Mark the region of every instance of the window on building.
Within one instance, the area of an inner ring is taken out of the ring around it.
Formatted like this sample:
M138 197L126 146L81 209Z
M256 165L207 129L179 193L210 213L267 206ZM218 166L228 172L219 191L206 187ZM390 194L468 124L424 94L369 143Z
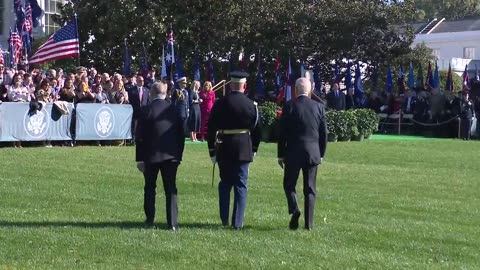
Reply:
M475 48L471 47L467 47L465 48L464 49L464 58L467 59L475 59Z
M432 54L435 58L436 57L437 60L440 59L440 50L439 48L435 48L433 49L432 50Z
M0 1L0 35L3 35L4 21L4 16L3 16L5 9L5 1Z
M52 16L52 15L57 14L59 13L58 4L64 2L61 0L46 0L45 3L45 34L50 35L60 29L60 26L53 21Z

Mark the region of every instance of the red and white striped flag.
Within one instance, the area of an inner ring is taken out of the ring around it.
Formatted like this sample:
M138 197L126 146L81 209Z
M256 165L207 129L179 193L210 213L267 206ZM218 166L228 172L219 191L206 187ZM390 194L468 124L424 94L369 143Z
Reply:
M29 32L31 35L32 31L32 23L33 25L32 18L32 9L30 4L29 1L26 5L25 16L24 24L25 28L25 30Z
M77 26L74 20L63 27L57 32L50 37L44 44L40 46L37 52L32 56L30 60L30 64L38 64L43 63L49 61L72 57L79 57L79 41L77 33Z
M3 53L4 53L2 49L0 49L0 64L4 65L4 58Z
M11 47L12 55L13 58L12 61L14 65L18 64L19 60L21 56L22 48L23 45L22 40L20 36L17 32L11 32L10 35L9 42Z

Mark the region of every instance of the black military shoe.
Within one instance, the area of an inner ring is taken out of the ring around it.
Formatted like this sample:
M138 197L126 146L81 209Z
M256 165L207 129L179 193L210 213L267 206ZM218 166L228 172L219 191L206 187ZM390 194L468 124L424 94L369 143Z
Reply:
M294 230L298 229L299 225L299 220L301 213L300 211L297 211L293 213L289 224L289 228L292 230Z

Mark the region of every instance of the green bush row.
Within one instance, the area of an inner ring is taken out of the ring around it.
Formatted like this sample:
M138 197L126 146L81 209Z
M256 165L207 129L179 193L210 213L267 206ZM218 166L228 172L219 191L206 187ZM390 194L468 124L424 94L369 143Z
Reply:
M357 110L339 111L330 110L326 112L326 121L329 133L329 140L334 141L339 140L343 141L354 140L362 140L363 138L367 138L374 132L378 130L379 121L379 117L373 110L367 109L355 109ZM262 131L262 139L265 141L276 141L278 137L278 123L280 116L281 108L273 102L266 102L258 106L259 114L259 120Z

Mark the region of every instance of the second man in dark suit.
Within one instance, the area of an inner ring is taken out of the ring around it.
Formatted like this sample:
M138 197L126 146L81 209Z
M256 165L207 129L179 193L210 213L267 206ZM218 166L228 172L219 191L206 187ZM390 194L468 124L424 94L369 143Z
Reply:
M341 110L345 110L346 106L346 99L345 95L341 90L340 92L338 83L332 83L332 87L326 96L328 108L339 111Z
M166 210L167 224L169 229L174 230L178 230L178 216L176 179L177 169L182 159L185 140L185 134L182 121L179 116L174 105L165 100L167 93L167 84L159 82L153 84L151 90L152 102L146 107L139 120L136 139L136 155L137 167L144 175L145 180L144 195L144 209L146 217L146 226L152 226L155 218L155 209L156 181L160 170L161 174L166 198Z
M301 78L296 81L295 87L297 98L295 101L290 101L284 105L280 122L280 133L278 145L278 160L279 164L284 170L284 179L283 184L288 204L288 212L292 215L289 227L297 230L300 211L297 204L296 193L295 189L300 170L303 172L303 188L305 207L305 228L309 230L312 229L316 192L316 179L318 166L322 161L326 151L327 143L327 128L325 120L325 110L323 105L310 99L311 89L311 84L309 80L305 78Z
M144 78L141 76L137 76L136 83L137 84L133 85L127 90L129 98L129 101L133 109L132 126L133 140L135 140L135 131L140 114L141 110L149 104L150 100L149 94L149 90L144 84Z

